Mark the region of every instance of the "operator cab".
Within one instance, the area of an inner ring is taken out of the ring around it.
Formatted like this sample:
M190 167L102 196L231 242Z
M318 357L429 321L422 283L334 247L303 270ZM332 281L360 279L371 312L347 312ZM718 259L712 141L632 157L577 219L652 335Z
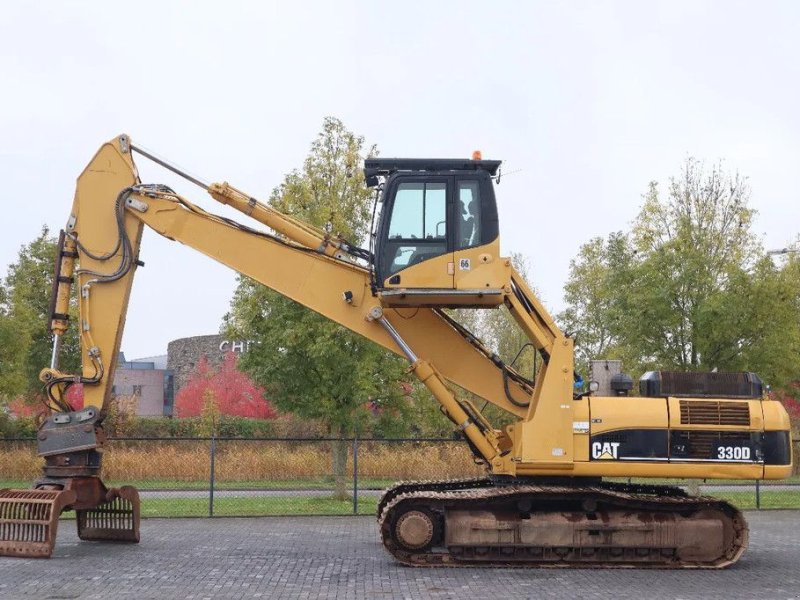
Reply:
M375 286L383 304L389 306L428 306L433 307L496 306L503 302L503 287L509 279L509 262L499 257L498 215L492 179L497 174L501 160L375 158L365 160L364 172L367 185L374 186L383 178L381 215L376 234L374 260Z

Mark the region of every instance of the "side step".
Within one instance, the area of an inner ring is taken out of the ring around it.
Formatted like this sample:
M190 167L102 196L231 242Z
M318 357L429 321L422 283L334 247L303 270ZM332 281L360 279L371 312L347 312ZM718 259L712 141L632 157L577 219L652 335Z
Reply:
M0 494L0 556L12 556L34 558L46 558L51 556L55 542L59 517L64 508L76 501L75 491L51 490L21 490L1 489Z

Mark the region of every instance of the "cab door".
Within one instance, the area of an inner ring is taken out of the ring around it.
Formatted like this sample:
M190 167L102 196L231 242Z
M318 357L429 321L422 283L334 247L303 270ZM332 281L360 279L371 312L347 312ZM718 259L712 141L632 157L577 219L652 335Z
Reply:
M453 185L454 195L452 222L452 239L454 270L454 288L462 292L500 289L508 280L508 272L504 261L500 259L498 215L491 180L487 175L475 173L455 176Z
M444 176L401 177L389 182L379 236L377 275L383 289L399 288L453 290L454 276L450 226L447 219L452 203L452 177Z

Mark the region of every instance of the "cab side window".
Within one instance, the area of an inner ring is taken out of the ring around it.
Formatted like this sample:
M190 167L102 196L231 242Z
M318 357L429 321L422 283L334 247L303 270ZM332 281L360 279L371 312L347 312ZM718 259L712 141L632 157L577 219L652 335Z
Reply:
M443 254L447 251L446 202L446 182L403 182L398 185L394 200L386 245L386 254L383 272L388 275L432 257Z
M481 230L481 218L480 185L478 180L461 180L457 182L456 199L456 241L456 250L480 245L482 241Z

